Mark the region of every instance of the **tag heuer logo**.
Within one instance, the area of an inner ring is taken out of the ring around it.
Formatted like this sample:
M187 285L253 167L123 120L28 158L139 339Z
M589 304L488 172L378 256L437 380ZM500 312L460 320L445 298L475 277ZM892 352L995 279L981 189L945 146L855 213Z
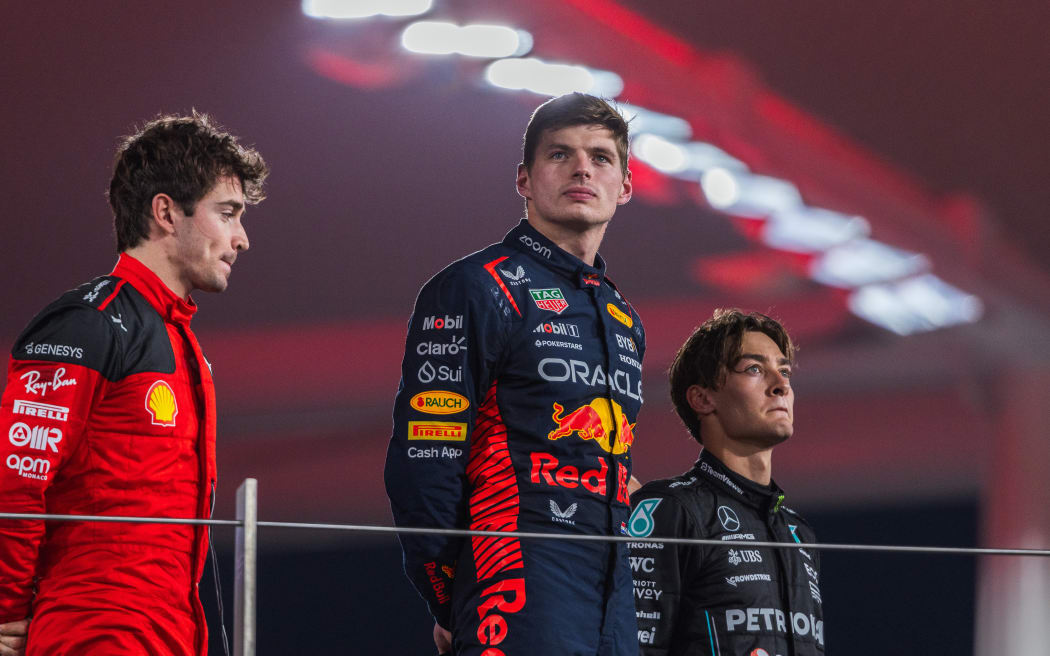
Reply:
M529 292L538 308L545 310L552 311L559 314L569 307L560 288L551 288L549 289L529 289Z

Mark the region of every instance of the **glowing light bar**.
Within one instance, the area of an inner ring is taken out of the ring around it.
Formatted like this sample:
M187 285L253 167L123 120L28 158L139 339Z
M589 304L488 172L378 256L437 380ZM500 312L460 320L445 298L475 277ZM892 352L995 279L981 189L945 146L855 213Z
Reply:
M821 208L801 206L796 208L779 211L771 216L763 233L763 240L768 246L782 250L804 253L812 253L826 250L870 234L870 225L863 217L847 215Z
M709 202L714 207L730 213L737 212L750 215L764 215L796 208L802 206L802 199L797 187L791 183L780 179L747 173L735 173L723 168L717 177L704 176L701 180L701 185ZM717 183L724 189L734 185L738 192L733 196L716 193L710 193L706 184Z
M532 48L532 38L529 33L503 26L493 25L475 25L459 26L450 22L422 21L411 24L403 31L401 39L402 46L412 52L437 55L458 54L476 57L499 58L523 55Z
M611 98L623 91L623 81L619 76L612 72L589 69L582 66L550 63L534 58L522 59L502 59L489 64L485 72L485 79L495 86L513 90L526 90L542 95L555 96L576 91Z
M659 171L666 173L675 173L683 171L687 168L689 159L686 149L659 136L648 134L640 134L633 139L632 146L632 152L640 160Z
M712 145L700 142L676 143L657 135L642 132L633 138L632 152L645 163L666 174L683 179L703 181L703 174L711 169L723 169L722 178L714 178L714 184L725 181L734 186L736 181L728 181L724 179L729 169L746 172L747 168L745 164ZM719 198L725 198L723 193Z
M379 15L394 16L408 16L426 13L432 6L434 0L302 0L302 10L305 15L316 18L345 19L367 18Z
M650 110L627 103L622 103L617 105L621 114L630 125L631 134L649 133L669 139L684 141L692 137L692 130L690 124L684 119Z
M701 186L708 201L713 207L720 208L732 207L740 200L740 190L735 177L732 173L722 168L715 168L704 172L701 181Z
M930 268L929 260L923 255L898 249L883 243L868 239L856 239L845 244L831 248L816 260L811 267L811 277L822 284L843 288L851 288L876 283L892 281L925 272Z
M895 283L870 285L861 288L852 293L848 302L851 312L866 320L901 335L925 332L954 325L977 322L983 314L983 304L979 298L953 287L933 274L926 274Z

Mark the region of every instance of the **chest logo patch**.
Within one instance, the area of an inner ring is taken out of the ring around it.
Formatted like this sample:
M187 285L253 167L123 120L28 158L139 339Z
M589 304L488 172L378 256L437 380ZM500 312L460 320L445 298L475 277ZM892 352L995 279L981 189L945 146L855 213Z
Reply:
M610 315L630 329L633 325L633 320L631 316L623 312L612 303L607 303L607 309Z
M413 396L410 402L412 408L420 412L439 415L454 414L464 411L469 407L469 400L462 395L452 392L435 390L420 393Z
M655 527L655 521L653 514L655 510L662 500L658 498L651 498L643 500L637 504L628 521L628 531L629 535L640 538L649 537L652 533Z
M151 417L151 424L160 426L174 427L178 410L175 395L171 387L165 381L159 380L151 385L146 396L145 406Z
M717 515L721 524L726 531L733 532L738 531L741 525L738 517L734 510L727 506L720 506L717 510Z
M535 289L530 288L529 292L533 299L536 306L541 309L551 311L559 314L569 307L569 303L565 300L563 292L559 288Z

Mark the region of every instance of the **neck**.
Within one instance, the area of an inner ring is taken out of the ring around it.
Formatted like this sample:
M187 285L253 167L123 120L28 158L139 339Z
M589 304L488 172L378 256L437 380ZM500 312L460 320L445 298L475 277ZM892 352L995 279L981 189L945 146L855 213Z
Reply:
M596 225L589 225L581 230L573 225L565 225L551 222L528 215L527 219L529 224L563 250L575 256L590 266L594 266L596 256L609 222Z
M733 441L711 440L704 436L704 448L708 450L732 471L760 485L769 485L771 481L771 470L772 448L766 448L762 449Z
M132 248L128 248L125 252L136 259L152 271L170 289L178 296L184 300L189 301L191 288L178 276L176 268L159 244L155 241L147 240Z

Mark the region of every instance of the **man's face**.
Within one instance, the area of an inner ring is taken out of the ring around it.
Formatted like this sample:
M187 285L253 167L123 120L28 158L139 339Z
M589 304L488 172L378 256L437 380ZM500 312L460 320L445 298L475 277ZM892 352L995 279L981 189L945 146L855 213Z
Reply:
M544 224L550 224L580 232L609 223L618 205L625 204L631 198L632 188L630 171L625 177L621 172L621 165L612 131L600 125L577 125L544 132L538 143L531 169L519 165L517 180L518 193L527 200L529 220Z
M793 392L790 386L791 364L771 338L762 332L745 332L738 360L730 363L724 384L719 389L710 392L716 418L727 438L763 449L773 447L789 438L793 431Z
M185 216L176 203L173 210L176 222L176 245L172 258L178 276L188 290L198 289L210 292L220 292L226 289L233 264L239 252L248 249L249 242L241 220L246 205L240 180L235 176L220 177L208 193L198 201L192 216Z

